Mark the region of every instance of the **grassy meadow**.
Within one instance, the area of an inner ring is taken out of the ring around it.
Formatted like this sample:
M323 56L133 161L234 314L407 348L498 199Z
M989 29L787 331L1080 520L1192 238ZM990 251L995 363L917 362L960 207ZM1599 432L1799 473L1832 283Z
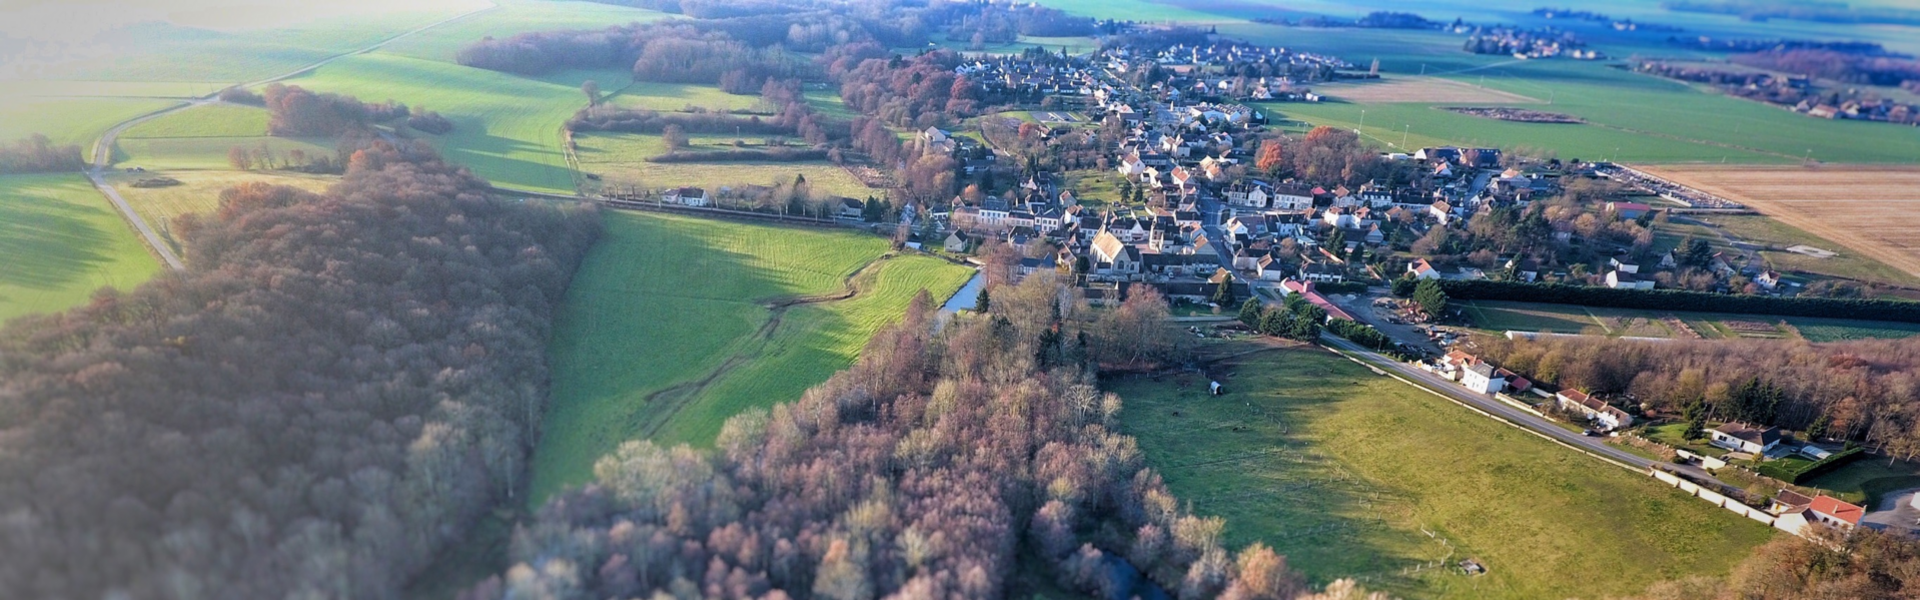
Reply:
M748 224L674 216L617 212L608 214L607 231L578 272L560 316L552 345L554 388L541 443L535 455L531 501L537 503L564 486L589 480L593 461L625 440L649 436L665 441L709 445L724 419L746 408L787 401L851 362L872 332L896 316L922 287L943 299L971 276L967 269L929 258L905 255L882 260L889 246L883 239L854 232ZM845 300L769 308L777 300L842 293L850 276L858 294Z
M1413 598L1502 598L1603 597L1637 593L1652 582L1694 574L1722 574L1775 531L1706 504L1645 477L1607 465L1482 416L1319 349L1285 348L1245 355L1212 365L1207 374L1225 383L1228 395L1216 398L1205 394L1206 378L1194 375L1125 378L1106 386L1123 397L1122 430L1136 437L1148 462L1196 513L1226 518L1225 540L1233 547L1261 540L1287 556L1288 564L1319 584L1340 577L1362 578L1368 587ZM1444 568L1410 572L1411 566L1475 557L1491 571L1472 578ZM1251 341L1204 348L1220 357L1254 348Z
M153 98L60 97L20 96L0 91L0 143L9 143L36 133L46 135L56 143L80 145L83 153L90 152L92 143L118 123L177 105L178 101Z
M521 33L572 29L596 29L635 22L647 22L671 16L660 12L595 2L548 0L491 0L497 7L394 42L381 50L421 59L451 62L461 47L489 36L502 39Z
M277 185L285 185L318 192L335 183L338 177L284 172L252 172L209 170L173 170L132 174L112 173L105 176L140 217L162 237L179 256L187 258L184 247L172 232L172 225L180 215L209 213L218 208L220 192L245 182L260 182ZM182 185L156 188L141 188L130 185L139 180L157 176L169 177L180 181Z
M1711 339L1755 338L1762 339L1803 339L1814 342L1825 342L1872 338L1900 338L1920 334L1920 324L1830 318L1647 310L1556 304L1480 300L1462 302L1475 327L1496 334L1511 330L1620 337L1688 338Z
M0 262L0 322L29 313L60 311L86 302L93 292L104 285L129 290L161 271L159 263L98 191L80 174L0 176L0 255L7 258Z
M823 160L788 162L762 161L738 161L702 163L657 163L645 161L649 157L665 154L668 148L659 135L582 133L574 136L582 171L600 175L607 186L637 185L650 188L694 186L710 189L747 184L770 185L791 180L797 175L804 176L816 192L855 198L881 195L881 191L870 188L842 168ZM699 134L690 136L689 152L729 150L735 136ZM758 146L761 138L749 137L744 140Z

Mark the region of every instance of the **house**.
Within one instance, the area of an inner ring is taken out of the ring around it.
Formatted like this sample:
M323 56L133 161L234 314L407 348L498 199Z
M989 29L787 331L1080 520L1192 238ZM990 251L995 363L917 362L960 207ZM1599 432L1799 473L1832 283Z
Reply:
M1314 289L1314 283L1309 281L1286 280L1281 283L1281 287L1288 295L1299 294L1311 304L1325 311L1329 322L1336 319L1354 320L1354 317L1327 299Z
M1616 269L1627 274L1639 274L1639 265L1632 263L1623 261L1618 257L1614 257L1610 259L1609 264Z
M1590 421L1604 425L1608 429L1617 429L1631 425L1634 417L1621 410L1578 390L1569 389L1558 392L1555 396L1556 404L1565 411L1585 416Z
M1613 212L1621 218L1630 220L1639 218L1649 212L1652 207L1644 203L1624 202L1608 202L1606 206L1607 210Z
M1764 427L1738 422L1727 422L1708 431L1710 444L1731 450L1759 455L1771 450L1779 445L1781 437L1778 429L1773 427Z
M970 240L965 232L960 230L955 230L946 237L944 241L944 248L947 252L958 253L967 251L970 243Z
M1865 513L1864 508L1825 495L1821 495L1806 501L1803 505L1785 507L1775 520L1774 527L1805 537L1810 533L1808 526L1820 525L1843 531L1850 531L1858 526ZM1804 500L1804 496L1793 494L1793 501ZM1774 505L1779 508L1783 504L1777 497ZM1790 492L1782 489L1781 496L1787 496Z
M1762 288L1770 291L1776 289L1779 285L1781 281L1781 277L1778 272L1771 270L1765 270L1754 277L1753 282Z
M1275 187L1269 198L1270 206L1276 210L1295 211L1301 211L1313 207L1313 194L1311 189L1300 185L1288 184Z
M852 198L847 198L843 197L840 201L840 205L837 212L838 217L852 219L860 219L864 217L865 205L862 201Z
M1408 265L1407 270L1407 274L1417 279L1441 279L1442 275L1435 269L1431 265L1426 259L1417 259Z
M1476 358L1466 365L1461 374L1460 384L1469 389L1480 393L1487 394L1503 391L1507 385L1507 379L1501 375L1502 371L1491 364L1480 360Z
M1099 269L1103 269L1116 276L1131 276L1139 273L1141 260L1138 249L1123 242L1111 232L1103 231L1093 238L1090 248L1093 258Z
M1307 281L1318 283L1342 283L1345 279L1345 272L1341 267L1327 262L1310 262L1302 266L1300 277Z
M1772 499L1768 508L1768 512L1778 515L1791 511L1803 509L1812 503L1813 499L1788 489L1780 489L1776 496Z
M696 207L704 207L709 205L709 199L707 193L703 188L693 187L683 187L666 190L662 195L664 202Z
M1655 281L1648 279L1643 279L1632 273L1618 269L1608 271L1606 278L1606 287L1617 289L1628 289L1649 290L1654 289Z

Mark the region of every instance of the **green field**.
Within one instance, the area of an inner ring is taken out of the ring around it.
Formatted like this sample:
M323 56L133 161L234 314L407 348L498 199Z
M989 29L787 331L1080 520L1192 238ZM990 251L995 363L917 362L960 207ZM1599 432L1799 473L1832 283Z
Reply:
M1185 375L1123 379L1108 386L1125 400L1121 429L1136 437L1148 462L1196 513L1226 518L1226 542L1235 547L1261 540L1287 556L1289 565L1319 584L1340 577L1364 578L1367 586L1410 598L1522 598L1603 597L1636 593L1652 582L1695 574L1721 574L1775 532L1765 526L1715 508L1647 478L1595 460L1494 421L1319 349L1276 349L1211 365L1207 373L1226 384L1226 397L1207 397L1204 377ZM1489 567L1490 573L1472 578L1440 568L1408 574L1407 567L1472 557ZM1220 355L1251 349L1242 341L1207 349Z
M233 104L209 104L182 109L133 126L122 133L120 138L164 138L265 136L268 132L269 113L266 108Z
M190 170L227 170L233 168L229 160L229 151L236 146L252 150L265 146L277 155L284 157L296 149L314 156L332 156L336 154L336 141L323 138L288 138L258 135L242 137L119 138L115 142L113 160L115 165L121 167L141 167L151 170L185 169Z
M738 95L725 92L715 86L707 85L649 82L634 82L622 88L612 82L600 81L604 89L613 90L618 89L618 93L606 98L604 102L624 108L670 112L682 111L689 108L697 108L712 111L746 111L769 112L769 107L762 102L758 94Z
M185 250L172 231L174 220L181 215L193 213L208 213L218 208L220 192L241 183L258 181L278 185L285 185L318 192L338 181L336 177L284 172L260 172L180 170L176 171L152 171L137 174L113 173L106 175L107 182L115 187L136 213L168 243L177 254L185 258ZM141 188L130 185L142 179L159 176L169 177L180 181L182 185L156 188Z
M440 112L457 125L454 131L444 136L426 136L450 161L466 166L497 185L517 189L561 193L574 192L573 178L562 155L560 127L587 100L577 87L585 79L614 80L619 72L571 71L538 80L383 52L346 58L286 82L319 91L351 95L366 101L392 100Z
M499 7L397 41L385 47L383 51L424 59L451 62L459 48L487 37L506 38L521 33L570 29L596 29L635 22L646 22L672 16L659 12L595 2L547 0L492 0Z
M9 143L35 133L44 134L57 143L81 145L83 154L89 152L93 142L118 123L179 104L171 100L147 98L58 98L31 96L18 96L0 93L0 142Z
M19 175L0 177L0 255L7 258L0 262L0 322L28 313L59 311L85 302L95 290L105 285L127 290L144 282L160 270L160 266L107 201L79 174Z
M552 346L555 387L533 467L532 505L561 488L589 480L593 461L625 440L651 435L664 441L708 444L724 419L741 409L787 401L848 364L873 331L898 315L912 295L924 287L940 299L958 289L970 274L965 268L925 257L903 256L875 262L888 252L886 240L853 232L748 224L683 217L617 212L608 215L607 232L581 266L561 312ZM840 293L855 273L856 296L846 300L772 308L770 302Z
M660 136L640 134L583 134L574 136L582 171L601 175L609 188L630 185L643 188L659 188L693 186L715 189L745 185L764 185L792 181L796 175L804 176L816 192L854 198L881 195L881 191L870 188L839 166L823 161L778 162L768 161L743 161L700 163L647 163L646 158L666 153L666 145ZM719 150L736 138L722 135L690 135L690 150ZM758 138L748 138L751 143L759 144Z
M1868 338L1898 338L1920 334L1920 324L1828 318L1643 310L1558 304L1474 300L1461 303L1475 327L1496 334L1508 331L1545 332L1620 337L1690 338L1685 332L1689 328L1703 339L1757 338L1780 339L1798 337L1815 342L1826 342ZM1675 326L1668 318L1678 319L1686 328Z

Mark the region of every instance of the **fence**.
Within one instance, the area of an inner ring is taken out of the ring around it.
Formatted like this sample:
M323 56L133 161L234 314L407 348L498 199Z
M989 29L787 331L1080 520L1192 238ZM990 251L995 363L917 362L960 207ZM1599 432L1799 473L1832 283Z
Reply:
M1707 502L1753 520L1771 526L1776 525L1776 517L1759 508L1750 507L1741 501L1701 486L1676 475L1656 468L1649 468L1649 474L1655 479L1675 487Z

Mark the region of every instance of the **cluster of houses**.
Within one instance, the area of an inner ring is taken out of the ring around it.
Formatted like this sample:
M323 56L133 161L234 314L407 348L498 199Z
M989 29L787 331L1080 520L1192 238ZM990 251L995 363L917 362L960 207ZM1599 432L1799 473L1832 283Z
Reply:
M1020 98L1032 98L1044 96L1073 97L1088 97L1104 86L1095 75L1088 60L1075 57L1053 56L1058 60L1037 61L1014 55L1004 56L980 55L954 68L954 72L976 82L991 95L1003 95Z
M1606 57L1599 52L1588 48L1571 32L1550 27L1534 29L1505 26L1489 26L1485 27L1459 26L1454 29L1469 35L1464 47L1467 51L1478 54L1497 54L1510 55L1518 59L1529 59L1561 57L1583 60L1598 60Z
M1151 51L1139 51L1123 47L1103 50L1096 58L1110 73L1125 73L1144 63L1151 63L1171 75L1166 81L1153 83L1148 90L1175 99L1185 97L1194 99L1215 98L1238 101L1318 101L1322 98L1310 90L1308 84L1336 79L1377 77L1377 69L1369 73L1342 73L1356 66L1336 57L1286 48L1231 41L1217 41L1204 44L1177 44Z

